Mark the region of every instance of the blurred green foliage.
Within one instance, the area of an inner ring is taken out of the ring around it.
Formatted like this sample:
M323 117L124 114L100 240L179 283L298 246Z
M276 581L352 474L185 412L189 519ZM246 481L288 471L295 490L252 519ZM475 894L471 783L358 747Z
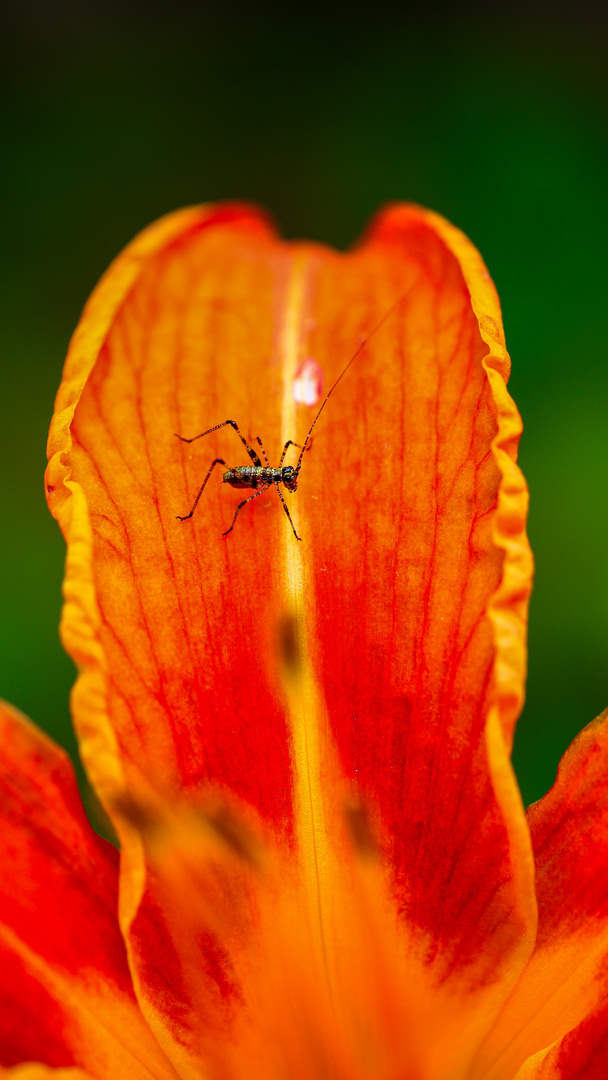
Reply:
M260 202L273 213L284 233L349 246L377 207L390 199L410 199L434 208L465 230L480 249L499 288L514 367L511 388L526 421L520 457L531 487L530 533L538 565L531 613L529 690L514 757L526 801L538 798L552 782L559 757L575 733L608 703L608 363L608 90L605 28L588 9L456 7L390 16L379 6L365 13L291 15L226 5L222 11L201 6L13 1L0 36L0 141L4 162L0 175L0 342L3 529L1 533L0 692L76 753L67 706L74 670L57 642L63 542L44 505L42 486L45 439L66 346L86 297L109 262L139 229L163 213L190 203L236 197Z

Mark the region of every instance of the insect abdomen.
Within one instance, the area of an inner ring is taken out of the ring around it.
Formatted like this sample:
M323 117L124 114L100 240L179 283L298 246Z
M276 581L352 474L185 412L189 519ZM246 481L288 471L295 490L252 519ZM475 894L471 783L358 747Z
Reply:
M240 466L233 469L229 469L224 473L223 482L235 488L250 488L257 489L268 486L271 483L276 482L281 480L281 469L261 466Z

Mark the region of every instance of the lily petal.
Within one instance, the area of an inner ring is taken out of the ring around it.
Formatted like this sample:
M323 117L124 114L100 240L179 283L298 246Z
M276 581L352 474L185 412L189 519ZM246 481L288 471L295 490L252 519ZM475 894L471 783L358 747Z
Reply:
M514 461L521 424L505 386L509 368L496 295L482 261L467 240L438 216L408 205L381 214L361 245L346 256L317 245L280 243L260 214L235 206L185 211L148 230L117 260L91 299L72 343L49 440L48 498L69 542L63 639L82 670L72 701L85 765L122 838L121 917L142 1006L176 1062L198 1014L183 964L167 953L162 970L173 972L163 1018L145 941L168 944L175 930L157 873L174 873L152 842L151 824L181 792L204 807L216 799L286 867L298 865L290 902L308 912L307 939L320 970L343 911L365 847L378 845L392 903L400 912L403 941L431 1030L440 1012L456 1077L490 1025L532 950L536 920L529 835L509 760L513 725L524 693L526 609L532 565L525 534L526 486ZM177 442L233 419L256 451L259 432L274 464L288 438L302 443L315 415L293 392L301 366L310 355L328 390L365 337L370 337L325 407L290 510L304 543L295 540L273 491L242 511L233 533L224 538L238 499L210 482L193 518L183 522L213 458L246 465L251 460L230 426L189 445ZM216 987L243 965L247 922L257 909L261 939L266 909L255 874L250 873L242 909L222 932L231 947L216 971ZM360 880L347 922L353 943L366 887ZM383 876L371 870L372 910L382 910ZM435 1045L429 1075L439 1074L447 1050ZM221 944L213 935L203 952L208 961Z
M4 702L0 706L0 781L3 811L0 882L0 998L0 1063L8 1067L33 1058L50 1066L78 1065L96 1075L127 1075L136 1079L176 1077L143 1021L134 998L124 947L117 924L117 852L91 830L82 810L71 766L66 754ZM23 1066L23 1076L39 1076L47 1075L43 1065Z
M605 780L608 773L608 709L579 734L561 760L555 784L544 798L529 808L528 815L536 861L539 914L538 935L534 954L488 1040L480 1059L488 1063L480 1075L489 1078L511 1076L524 1059L563 1039L549 1057L552 1063L576 1060L578 1054L589 1055L590 1069L599 1051L594 1048L607 1023L603 1006L608 988L608 791ZM583 1075L564 1066L563 1077ZM546 1076L553 1076L553 1064L546 1063ZM575 1028L571 1037L562 1038Z

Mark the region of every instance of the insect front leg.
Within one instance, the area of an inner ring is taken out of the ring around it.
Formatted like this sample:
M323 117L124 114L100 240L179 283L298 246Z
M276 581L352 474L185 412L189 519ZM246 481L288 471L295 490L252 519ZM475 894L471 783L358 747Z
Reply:
M296 540L301 541L302 538L299 537L297 533L294 525L287 505L279 488L278 483L274 485L277 493L280 499L293 531Z
M177 516L177 520L184 521L192 517L214 467L219 463L225 466L226 462L220 458L216 458L212 463L199 490L191 510L188 515L183 516ZM183 440L187 442L192 440Z
M282 467L286 453L288 448L292 445L298 448L298 449L302 449L301 445L296 443L292 440L288 440L285 445L282 452L279 464L279 468Z
M233 529L239 513L244 506L260 495L267 491L271 484L266 484L240 503L237 507L234 515L232 523L229 529L225 531L222 535L227 536Z

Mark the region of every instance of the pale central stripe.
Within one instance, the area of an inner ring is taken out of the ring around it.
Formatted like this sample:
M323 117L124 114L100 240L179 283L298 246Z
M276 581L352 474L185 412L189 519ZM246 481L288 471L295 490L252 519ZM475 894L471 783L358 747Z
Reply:
M311 628L310 610L306 619L306 605L314 605L314 596L309 594L313 584L307 580L308 547L315 540L300 524L302 518L296 492L290 499L295 526L303 542L296 541L286 521L281 531L283 565L285 569L284 617L294 630L299 658L297 669L286 675L284 681L288 702L288 716L292 737L292 756L294 771L294 809L302 872L307 896L312 945L320 969L325 971L328 987L331 981L328 964L324 915L328 911L331 854L323 794L320 783L322 754L325 774L331 772L327 758L334 755L320 731L326 731L324 697L312 669L306 635L306 627ZM290 438L297 439L301 435L296 426L296 405L293 392L294 380L301 357L302 329L304 324L306 287L311 270L311 256L303 253L293 255L285 301L283 329L280 342L283 377L282 420L282 445Z

